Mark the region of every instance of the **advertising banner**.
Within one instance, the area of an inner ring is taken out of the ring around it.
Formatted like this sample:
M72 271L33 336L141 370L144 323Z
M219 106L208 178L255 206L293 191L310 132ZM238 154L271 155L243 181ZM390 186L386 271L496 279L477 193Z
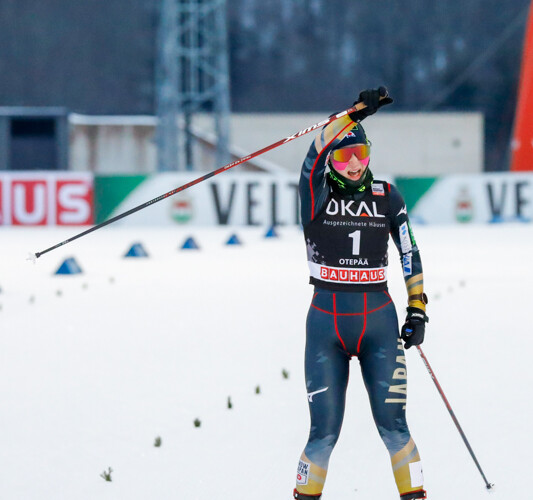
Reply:
M218 225L271 226L299 224L298 175L292 174L276 174L228 173L203 182L144 209L122 220L120 224L169 225ZM191 181L198 177L198 173L162 173L154 176L98 176L95 180L96 201L95 205L96 223L117 215Z
M298 176L293 174L229 173L203 182L124 219L123 224L188 225L222 225L269 226L299 224ZM438 224L510 222L527 222L533 220L533 173L505 173L452 175L439 177L400 177L384 179L396 184L404 198L413 223ZM96 222L100 222L193 180L199 175L166 173L152 176L98 176L95 180L95 210Z
M0 172L0 225L35 226L57 225L69 226L99 223L162 195L197 178L199 173L166 173L147 175L96 175L80 173ZM273 174L229 172L202 182L116 222L121 225L162 225L175 226L214 225L257 226L268 227L300 224L298 188L298 174L280 173ZM533 173L506 173L452 175L437 177L398 177L386 180L395 183L403 196L411 219L414 223L433 224L517 222L531 222L533 218Z
M29 226L75 226L92 224L94 220L93 213L93 175L84 173L54 172L6 172L0 174L0 225Z
M411 219L415 222L434 224L467 223L530 222L533 218L533 173L485 173L487 174L454 175L432 178L397 178L396 183L405 198Z

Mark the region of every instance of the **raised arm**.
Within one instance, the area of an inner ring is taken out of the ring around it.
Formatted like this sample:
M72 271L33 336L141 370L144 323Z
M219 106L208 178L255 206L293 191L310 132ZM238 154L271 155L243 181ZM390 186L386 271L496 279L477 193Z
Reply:
M368 89L361 92L358 98L353 104L364 103L364 108L339 118L322 129L311 145L302 166L299 187L301 206L301 218L304 226L311 222L322 209L329 192L329 188L326 182L325 173L328 154L360 121L373 114L382 106L392 103L393 99L389 97L386 87L380 87L376 89Z
M302 166L299 184L299 191L301 203L301 211L302 223L305 227L320 211L327 197L329 190L325 177L326 163L328 154L344 137L355 125L350 116L346 115L325 126L311 144Z

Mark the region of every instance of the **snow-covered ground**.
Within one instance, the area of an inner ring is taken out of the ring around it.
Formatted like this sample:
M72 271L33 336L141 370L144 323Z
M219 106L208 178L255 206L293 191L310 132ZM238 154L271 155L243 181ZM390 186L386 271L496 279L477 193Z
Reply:
M291 498L297 462L308 435L308 416L303 373L304 322L311 295L301 231L282 227L279 238L264 239L265 229L219 228L176 229L124 228L117 226L103 229L42 256L34 266L25 260L27 253L39 251L77 233L72 229L0 229L0 500L121 499L266 500ZM489 480L497 484L492 499L533 499L530 486L533 412L531 355L532 327L533 229L530 225L415 227L424 263L430 321L423 348ZM488 496L484 484L415 348L408 351L410 427L424 461L425 483L431 500L478 500ZM398 498L386 450L375 429L357 364L353 359L346 415L342 436L331 458L324 500L369 500ZM390 289L400 311L407 298L395 249L391 249ZM74 255L84 274L69 276L53 275L61 262ZM124 253L139 240L150 254L149 258L123 258ZM192 234L202 249L181 251L180 245ZM242 246L224 245L233 231L244 241ZM99 476L111 466L111 483ZM153 446L157 436L163 441L160 447Z

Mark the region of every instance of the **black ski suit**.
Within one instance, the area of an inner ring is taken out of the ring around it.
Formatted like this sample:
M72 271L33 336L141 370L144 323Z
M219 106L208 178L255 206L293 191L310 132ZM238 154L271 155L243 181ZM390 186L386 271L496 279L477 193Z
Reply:
M354 195L344 196L332 190L326 181L326 161L328 154L356 124L346 115L326 126L312 143L302 168L299 188L301 201L301 211L312 283L315 287L306 325L305 373L311 421L309 438L299 462L296 485L297 492L307 495L320 495L323 489L330 456L339 436L344 414L346 390L349 376L349 364L352 357L358 358L377 428L390 454L396 484L401 496L423 491L423 476L419 454L408 428L405 415L407 376L405 357L395 307L387 289L387 249L389 233L400 253L409 299L409 305L426 310L422 300L423 286L422 267L418 250L412 234L404 201L396 188L387 182L375 181L367 189Z

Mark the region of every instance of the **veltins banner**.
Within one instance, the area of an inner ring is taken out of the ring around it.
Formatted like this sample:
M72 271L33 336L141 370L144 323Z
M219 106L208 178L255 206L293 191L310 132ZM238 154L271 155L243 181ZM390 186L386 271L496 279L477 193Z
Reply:
M299 223L298 174L277 174L229 173L205 181L146 208L120 221L124 224L169 225L237 225L256 226L293 225ZM99 176L95 179L96 207L96 221L100 222L144 203L191 181L198 177L198 173L189 174L181 173L163 173L152 176L114 177L110 176Z
M410 216L414 222L434 224L463 223L530 222L533 218L533 173L485 173L487 174L455 175L436 178L414 179L397 179L397 185L406 199Z

